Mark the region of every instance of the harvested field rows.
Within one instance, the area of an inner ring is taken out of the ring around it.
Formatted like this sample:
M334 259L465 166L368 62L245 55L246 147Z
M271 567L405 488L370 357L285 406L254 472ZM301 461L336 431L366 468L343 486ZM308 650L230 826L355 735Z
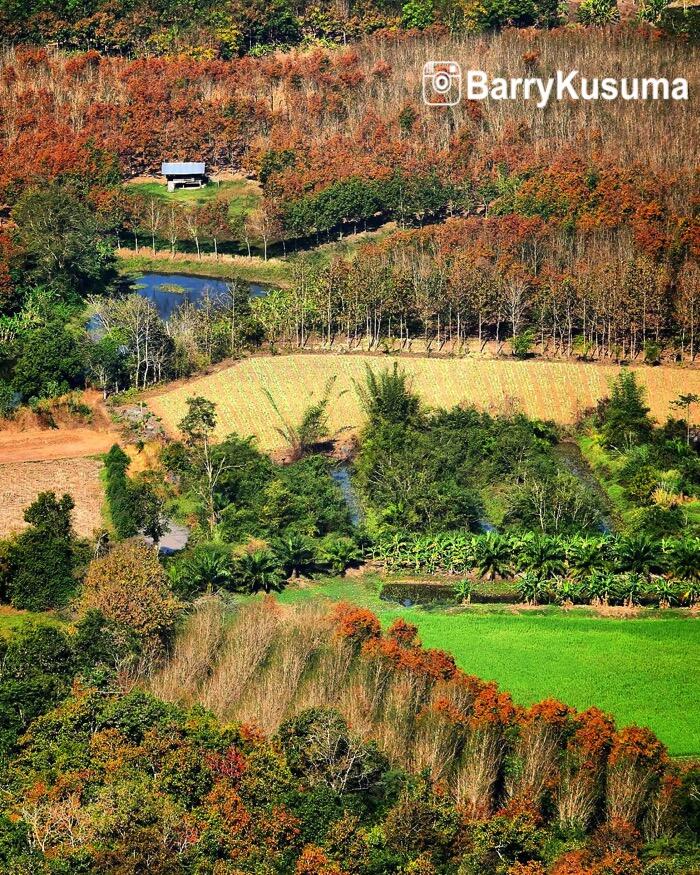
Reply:
M26 525L23 518L23 510L43 491L53 491L59 496L66 492L71 495L75 503L73 514L75 531L82 536L90 536L102 523L101 512L103 492L99 474L102 464L97 461L86 459L26 462L0 465L0 537L23 529Z
M358 429L363 417L352 380L363 382L366 364L375 369L391 366L392 359L363 355L304 354L273 357L254 357L205 377L195 379L150 398L148 403L170 433L175 433L186 408L186 399L193 395L201 395L217 403L219 416L217 437L221 438L234 431L243 436L255 435L262 450L271 451L282 447L283 440L275 429L281 423L264 391L270 392L283 416L296 424L312 398L318 398L330 376L337 376L329 408L331 428L334 434ZM518 409L531 416L567 424L608 394L610 381L620 370L615 366L562 362L405 358L399 364L411 376L414 388L429 405L450 407L462 403L469 403L493 412ZM670 412L669 402L681 392L700 392L700 371L666 367L638 367L635 372L646 386L652 414L663 422Z

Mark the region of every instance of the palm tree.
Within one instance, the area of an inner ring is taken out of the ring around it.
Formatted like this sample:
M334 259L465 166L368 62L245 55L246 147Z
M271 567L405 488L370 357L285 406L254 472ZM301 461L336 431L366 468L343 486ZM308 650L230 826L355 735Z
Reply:
M229 587L232 577L232 566L230 554L225 549L203 546L194 550L190 557L182 561L181 572L177 573L178 585L185 583L192 592L201 591L211 592L217 589Z
M280 591L283 587L284 573L272 550L257 550L250 553L245 553L238 558L235 568L235 579L241 589L253 593L263 590L266 594L275 591Z
M320 558L322 562L332 573L343 574L347 568L363 561L363 552L351 537L333 537L325 540L322 545Z
M274 543L274 554L287 575L296 578L303 574L311 573L316 567L316 556L313 546L309 540L301 535L292 533Z
M520 565L527 571L531 571L543 578L551 578L564 574L566 553L561 539L544 535L537 535L524 541L519 552L518 560Z
M567 562L570 574L575 578L580 579L585 577L593 571L603 569L607 562L607 541L601 538L575 537L569 543L566 550Z
M648 580L651 576L652 572L660 570L663 564L660 545L652 540L649 536L642 534L625 536L619 539L614 548L614 560L619 571L626 572L633 572L644 575Z
M581 598L581 586L576 582L566 578L561 578L555 582L555 594L560 604L568 602L574 603Z
M700 538L685 538L664 543L664 552L667 566L673 577L679 580L700 583Z
M505 577L511 574L512 551L509 540L501 534L490 532L475 540L475 563L480 576L493 580L497 577Z

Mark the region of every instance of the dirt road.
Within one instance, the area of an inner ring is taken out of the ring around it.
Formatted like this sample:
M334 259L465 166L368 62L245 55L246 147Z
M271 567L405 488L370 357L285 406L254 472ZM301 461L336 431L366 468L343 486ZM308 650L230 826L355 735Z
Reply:
M118 439L117 431L107 430L97 431L85 428L62 429L34 429L11 431L0 431L0 464L16 462L56 460L84 457L108 451Z

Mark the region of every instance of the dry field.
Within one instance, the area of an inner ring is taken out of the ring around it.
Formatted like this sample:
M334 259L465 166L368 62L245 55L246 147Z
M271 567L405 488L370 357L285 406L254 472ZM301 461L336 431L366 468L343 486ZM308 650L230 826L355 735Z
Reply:
M261 449L272 452L285 444L276 429L281 423L264 391L270 391L283 417L296 424L309 402L320 396L329 377L336 376L329 408L331 430L335 434L357 430L363 418L353 381L363 381L366 363L373 368L390 368L393 359L364 355L298 354L283 356L250 358L207 376L191 380L149 398L149 405L170 433L177 433L177 424L185 413L187 397L201 395L217 403L219 418L217 437L222 438L233 431L243 436L254 435ZM517 409L534 417L554 420L563 424L572 423L580 413L608 394L610 381L620 369L614 366L563 362L406 358L399 363L411 377L414 388L429 405L450 407L462 403L472 404L494 412ZM700 371L665 367L640 367L635 371L647 388L649 404L655 417L662 422L669 414L669 402L681 392L700 392Z
M0 465L0 538L24 528L23 511L42 491L54 491L59 495L68 492L76 503L73 515L75 531L82 536L88 536L102 524L101 511L103 500L103 491L99 475L102 466L100 462L88 459L70 459L66 460L22 462Z

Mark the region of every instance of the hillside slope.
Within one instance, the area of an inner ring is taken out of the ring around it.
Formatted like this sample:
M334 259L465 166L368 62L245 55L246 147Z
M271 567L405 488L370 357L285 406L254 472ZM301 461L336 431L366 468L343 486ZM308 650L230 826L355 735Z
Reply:
M265 392L270 392L282 416L296 423L311 400L320 396L328 379L336 376L329 407L331 431L335 434L358 430L363 418L353 381L363 383L366 365L376 369L390 367L393 360L367 355L295 354L286 356L250 358L208 376L196 378L150 397L148 404L162 420L167 431L174 434L186 410L186 398L199 394L217 403L219 418L217 437L222 438L232 432L257 437L260 448L269 452L285 445L276 427L282 425ZM415 358L400 359L400 365L412 377L413 387L430 406L452 407L458 404L473 404L490 411L520 409L529 416L569 424L608 393L609 381L621 370L615 366L560 362ZM664 367L635 369L647 392L652 415L662 423L670 413L669 402L682 392L700 392L700 371Z

